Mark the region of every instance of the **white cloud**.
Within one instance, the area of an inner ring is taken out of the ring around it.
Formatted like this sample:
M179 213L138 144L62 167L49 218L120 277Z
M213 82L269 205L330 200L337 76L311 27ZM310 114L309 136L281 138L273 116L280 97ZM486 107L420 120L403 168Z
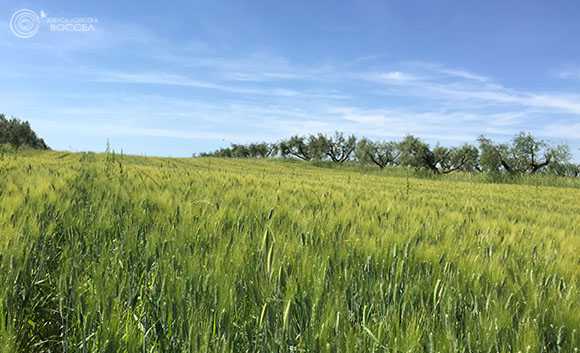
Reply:
M444 76L457 78L475 81L484 82L488 82L492 80L485 76L468 71L463 69L457 68L450 68L440 64L426 62L422 61L415 62L409 64L411 65L409 66L419 68L425 70L431 74L435 74L437 76Z
M382 81L370 78L371 81L380 82L387 88L394 86L398 89L399 94L418 97L427 100L447 101L451 106L458 106L457 101L467 101L478 102L482 105L488 104L510 107L519 106L523 109L533 108L551 112L580 115L580 95L575 95L564 93L535 93L510 89L496 83L491 83L489 79L473 74L462 71L452 70L438 70L438 72L452 72L456 76L470 79L470 82L444 82L432 76L424 75L420 80L414 74L396 72L391 75L394 79Z
M254 87L244 87L231 84L227 85L208 81L195 80L186 76L177 74L160 72L156 72L134 73L109 71L111 72L101 72L94 75L89 80L97 82L102 82L138 84L170 85L175 86L193 87L207 89L219 90L234 93L253 95L260 95L284 97L318 98L333 99L347 99L350 97L334 92L325 92L320 90L312 91L304 90L300 91L283 88L266 89Z
M394 72L390 72L379 74L376 75L379 80L383 80L387 82L394 83L408 83L417 81L419 78L413 75L399 71L392 71Z
M579 139L580 137L580 121L575 123L567 123L569 124L562 123L558 123L550 124L540 131L537 132L545 136L558 138Z
M484 76L475 74L464 70L458 69L440 69L439 72L448 75L466 79L473 80L481 82L488 82L489 80L490 79Z
M562 79L572 79L576 80L580 79L580 68L570 68L568 69L563 71L557 72L557 77L561 78Z

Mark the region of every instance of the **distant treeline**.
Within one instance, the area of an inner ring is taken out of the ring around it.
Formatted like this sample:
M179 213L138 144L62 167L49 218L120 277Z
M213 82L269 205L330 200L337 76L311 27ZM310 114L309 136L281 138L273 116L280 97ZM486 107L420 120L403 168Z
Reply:
M0 145L7 144L17 148L22 147L27 147L37 149L50 149L48 147L42 138L38 138L36 134L32 129L28 121L22 121L16 118L7 119L4 114L0 114Z
M354 135L346 136L341 132L336 132L333 136L328 136L320 133L307 136L295 136L277 143L232 144L227 148L222 148L210 153L201 153L199 157L245 158L265 158L269 157L296 158L306 161L330 161L338 163L349 161L356 161L367 164L374 164L382 169L388 166L400 166L431 170L438 174L450 173L455 171L524 174L547 173L562 176L578 177L580 173L580 165L571 163L570 147L566 144L554 145L534 137L530 133L520 132L509 143L497 143L482 135L477 140L477 146L466 143L460 146L448 148L438 144L433 147L413 135L408 135L401 141L376 141L365 138L357 139Z

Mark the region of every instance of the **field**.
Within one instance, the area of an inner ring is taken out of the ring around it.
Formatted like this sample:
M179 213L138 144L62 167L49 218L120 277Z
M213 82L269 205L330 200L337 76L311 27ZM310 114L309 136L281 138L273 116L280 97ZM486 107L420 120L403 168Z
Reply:
M0 352L576 352L580 344L580 188L495 184L471 180L431 179L357 171L355 167L334 168L284 161L258 160L178 159L49 152L24 155L5 154L0 159Z

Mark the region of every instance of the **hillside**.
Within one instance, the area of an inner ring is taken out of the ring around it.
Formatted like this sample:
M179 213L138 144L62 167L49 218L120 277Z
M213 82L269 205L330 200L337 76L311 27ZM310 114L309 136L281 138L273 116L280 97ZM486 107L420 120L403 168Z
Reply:
M580 350L580 309L578 295L580 288L580 188L543 186L542 178L528 180L528 185L486 183L460 174L439 179L408 177L400 171L364 171L351 166L335 168L278 160L175 159L52 152L4 155L0 161L0 351L135 352L274 351L315 352L452 352L551 352Z

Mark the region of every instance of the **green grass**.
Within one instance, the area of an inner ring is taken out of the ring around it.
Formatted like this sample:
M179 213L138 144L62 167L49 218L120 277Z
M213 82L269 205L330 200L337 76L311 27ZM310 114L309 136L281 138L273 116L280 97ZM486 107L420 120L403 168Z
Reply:
M531 177L527 185L490 184L478 176L460 175L435 178L395 170L389 171L263 160L180 159L47 152L1 155L0 169L0 352L557 352L575 352L580 346L580 191L575 184L552 187Z

